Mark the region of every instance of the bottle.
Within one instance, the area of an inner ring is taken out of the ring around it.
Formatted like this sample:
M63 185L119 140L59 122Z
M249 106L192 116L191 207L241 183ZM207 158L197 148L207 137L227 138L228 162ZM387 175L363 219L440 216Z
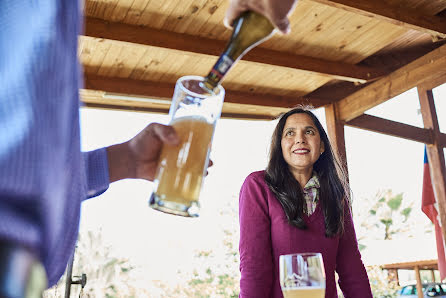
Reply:
M265 16L253 11L246 11L239 16L233 23L233 33L225 49L215 64L210 72L205 78L202 84L204 88L210 91L217 87L229 70L234 64L237 61L251 49L271 37L275 33L275 28L269 20Z

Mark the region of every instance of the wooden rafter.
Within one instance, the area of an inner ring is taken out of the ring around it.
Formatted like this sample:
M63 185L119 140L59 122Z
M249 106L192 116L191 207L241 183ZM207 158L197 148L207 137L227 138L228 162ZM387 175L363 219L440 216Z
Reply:
M446 73L446 44L440 47L410 63L390 74L372 83L339 101L336 104L339 119L347 122L359 116L369 109L386 101L410 89L439 76Z
M175 85L172 83L164 83L141 80L137 80L125 78L107 77L88 74L85 74L85 89L98 90L108 92L156 98L163 98L168 100L172 97ZM230 90L226 90L225 98L225 102L231 103L273 107L290 108L300 103L309 103L307 98L300 97L284 96L250 93ZM312 98L310 103L315 107L323 106L326 102Z
M370 115L364 114L345 123L346 125L388 135L402 138L410 140L427 144L432 144L434 143L432 134L432 130L413 126L385 119Z
M93 37L134 43L136 44L147 45L215 56L219 56L227 43L223 41L163 30L120 23L109 22L95 18L87 17L85 25L85 35ZM384 75L383 70L371 67L361 66L315 58L308 56L298 55L260 48L255 48L248 53L243 59L247 61L255 62L297 69L330 77L330 78L354 82L364 83L368 81L374 80Z
M427 153L429 160L430 173L436 201L438 204L438 211L442 229L443 239L446 239L446 173L445 160L442 146L441 145L441 136L432 90L426 90L418 87L419 98L422 116L425 128L432 130L433 140L433 144L427 146Z
M442 17L429 15L423 15L412 9L408 9L403 6L396 6L389 4L389 1L383 0L313 0L312 1L328 5L357 13L366 16L386 21L399 26L417 30L421 32L428 33L435 37L446 38L446 19Z
M389 270L394 269L414 269L415 265L422 269L438 269L438 262L437 258L432 260L424 260L408 262L395 263L382 265L382 268L385 269Z

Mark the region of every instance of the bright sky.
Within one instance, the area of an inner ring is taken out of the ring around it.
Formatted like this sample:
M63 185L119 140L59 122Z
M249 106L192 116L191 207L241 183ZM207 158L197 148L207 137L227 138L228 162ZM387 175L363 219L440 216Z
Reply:
M276 121L248 121L221 119L216 128L211 156L214 163L205 182L201 198L202 207L200 218L192 219L167 215L149 208L147 203L152 189L152 183L138 180L125 180L113 184L106 193L83 204L81 226L81 232L91 230L96 232L101 230L105 241L113 246L117 254L130 258L132 263L138 264L147 280L154 279L175 282L175 273L178 268L186 268L193 263L193 256L196 250L212 249L224 259L221 241L223 234L219 220L219 211L224 205L231 204L237 211L239 190L244 179L250 172L265 169L270 139ZM405 199L414 203L414 216L419 217L421 235L422 227L429 222L420 210L424 149L423 144L352 128L346 127L345 132L350 181L354 196L354 210L360 208L365 199L372 199L377 191L388 188L397 193L403 192ZM168 123L168 115L110 111L82 108L81 119L83 150L89 150L128 140L151 122ZM366 112L373 115L417 126L423 127L416 88ZM441 131L446 131L446 84L434 91ZM324 109L315 111L322 123L325 123ZM236 214L230 224L238 227L238 219ZM365 232L357 228L358 237Z

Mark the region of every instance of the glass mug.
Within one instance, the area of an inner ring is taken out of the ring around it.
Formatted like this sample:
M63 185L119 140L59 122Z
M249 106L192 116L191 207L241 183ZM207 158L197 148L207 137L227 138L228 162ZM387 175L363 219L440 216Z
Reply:
M281 255L279 258L280 283L284 298L325 298L325 273L322 256L320 253L296 253L298 254Z
M164 145L160 154L158 169L154 181L154 191L149 201L149 206L163 212L188 217L197 217L199 213L199 197L204 177L206 173L209 161L209 155L216 122L220 118L225 92L222 86L218 86L212 93L201 87L204 79L198 76L184 76L177 81L169 113L170 119L169 125L173 126L180 139L179 145L174 146Z

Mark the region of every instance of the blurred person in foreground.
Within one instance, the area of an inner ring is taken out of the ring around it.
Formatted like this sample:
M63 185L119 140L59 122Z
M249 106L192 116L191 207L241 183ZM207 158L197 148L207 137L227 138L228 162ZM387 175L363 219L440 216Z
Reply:
M82 86L81 71L77 57L77 42L82 24L81 0L1 0L0 5L0 106L0 297L40 297L43 289L53 286L60 279L73 252L78 233L81 201L105 192L111 182L125 178L153 179L162 143L173 145L179 140L171 127L158 124L150 124L138 135L128 142L89 152L80 152L79 99L79 90ZM272 1L240 1L231 1L228 17L233 19L242 10L253 9L270 17L273 23L286 33L288 26L283 24L287 8L276 7L279 14L271 13L277 10L271 6Z
M269 297L278 298L282 296L279 280L279 256L286 254L312 252L322 253L326 276L326 298L337 297L335 271L339 276L339 284L345 298L368 298L372 296L367 274L361 259L351 214L350 191L344 172L336 159L325 131L316 116L307 107L299 107L289 111L280 117L273 134L271 143L269 162L265 171L252 172L246 179L241 189L239 207L240 231L240 254L241 288L240 297Z

